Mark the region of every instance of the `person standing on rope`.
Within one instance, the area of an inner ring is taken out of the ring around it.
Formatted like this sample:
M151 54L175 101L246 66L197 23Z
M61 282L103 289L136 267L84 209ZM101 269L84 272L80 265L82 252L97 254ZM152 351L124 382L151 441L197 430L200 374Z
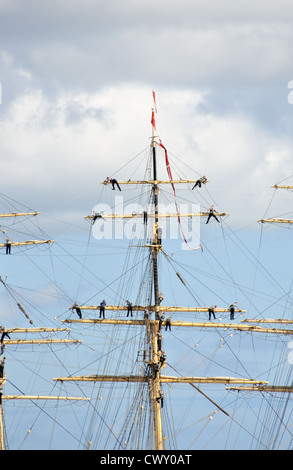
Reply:
M213 204L209 210L209 213L208 218L206 222L207 225L211 217L214 217L217 221L219 224L220 222L215 214L215 210Z
M10 256L11 252L11 240L10 238L6 238L6 254L9 254Z
M143 211L143 221L144 225L147 225L147 221L148 217L147 211Z
M128 317L130 313L132 318L133 314L132 316L132 303L127 300L126 302L127 304L128 309L127 313L127 317Z
M192 191L195 187L199 186L200 189L201 187L201 185L206 183L207 181L207 180L206 176L204 176L202 177L196 181L195 185L193 186Z
M236 302L234 302L234 303L230 305L229 310L230 308L230 320L234 320L234 318L235 308L239 308L238 309L240 308L238 307Z
M211 320L211 315L213 315L214 319L216 319L214 310L217 306L216 304L214 307L210 307L208 310L209 316L209 320Z
M100 313L99 318L101 318L103 314L103 318L104 320L105 318L105 310L106 302L104 299L100 304Z
M82 316L80 308L77 302L75 302L72 306L72 310L75 310L80 319L82 319Z
M121 189L116 179L110 179L110 181L112 185L112 190L115 190L115 183L116 185L120 192L121 190Z

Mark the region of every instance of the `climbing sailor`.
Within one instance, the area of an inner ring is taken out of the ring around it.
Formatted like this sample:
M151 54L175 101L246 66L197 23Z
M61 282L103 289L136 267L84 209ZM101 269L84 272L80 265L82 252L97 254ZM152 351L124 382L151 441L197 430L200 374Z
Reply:
M11 240L10 238L6 238L6 254L9 254L10 256L11 252Z
M130 313L132 318L132 303L127 300L126 302L127 304L128 309L127 313L127 317L128 317Z
M161 332L159 331L157 334L158 346L158 350L161 350L162 343L162 339L163 337Z
M0 328L0 329L2 333L0 342L3 343L3 341L6 335L9 339L11 339L8 333L8 332L7 328L3 327L2 325Z
M166 320L166 326L165 328L166 332L168 328L171 332L171 324L172 318L170 315Z
M4 369L6 358L7 357L2 357L4 358L0 360L0 378L3 378L4 374Z
M95 211L93 211L92 214L92 225L94 225L95 221L100 218L102 218L102 215L99 213Z
M110 179L110 181L112 184L112 190L115 190L115 183L116 185L120 192L121 190L121 189L116 179Z
M159 390L159 395L156 399L158 403L161 402L161 408L163 408L164 395L162 391L163 390Z
M154 374L154 378L156 378L157 374L160 369L160 364L158 363L154 363L153 368Z
M201 188L201 185L206 183L207 181L207 180L206 176L204 176L202 177L196 181L195 185L193 186L192 191L196 186L200 186L198 187Z
M157 242L160 246L162 243L162 227L158 227L157 230Z
M82 316L80 308L77 302L75 302L72 306L72 310L75 310L80 319L82 319Z
M105 318L105 310L106 302L104 299L100 304L100 313L99 318L101 318L103 314L103 318L104 320Z
M159 323L158 330L161 331L162 325L163 320L164 322L165 316L165 312L160 312L158 313L158 317Z
M160 360L161 366L161 368L166 360L166 353L163 351L162 351L160 356Z
M238 307L236 302L234 302L234 303L230 305L229 310L230 308L230 320L234 320L235 307L236 308L240 308Z
M208 310L209 316L209 320L211 320L211 315L213 315L214 319L216 319L214 310L217 306L215 305L214 307L210 307Z
M0 404L2 407L2 398L3 394L4 384L0 384Z
M213 204L209 210L209 213L208 218L206 222L207 225L211 217L214 217L217 221L219 224L220 222L216 216L215 214L215 210Z

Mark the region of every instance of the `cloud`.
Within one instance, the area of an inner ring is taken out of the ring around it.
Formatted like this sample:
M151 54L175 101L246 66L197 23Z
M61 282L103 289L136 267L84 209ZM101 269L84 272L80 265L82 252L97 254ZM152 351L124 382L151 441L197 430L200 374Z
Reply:
M3 18L0 36L3 50L12 56L15 64L31 72L43 87L93 90L126 81L184 87L199 86L228 86L237 87L241 84L273 84L286 74L290 77L290 64L292 37L292 28L289 20L292 6L289 2L274 3L261 1L256 5L252 2L238 3L227 1L216 4L212 2L173 1L167 8L165 2L136 2L129 0L118 6L116 2L64 1L60 4L54 1L40 6L39 2L14 2L10 8L3 6Z
M24 5L21 1L1 2L2 17L0 63L0 78L2 86L2 104L0 108L1 159L5 164L1 177L2 191L27 199L30 206L38 194L38 203L56 214L61 201L67 204L68 212L83 211L87 199L90 209L100 191L100 181L114 173L149 143L150 125L151 89L155 88L159 102L158 125L159 133L168 149L179 155L199 174L208 174L212 182L209 187L221 196L219 204L229 212L244 214L244 201L252 207L252 218L259 213L268 193L259 191L288 175L291 157L292 109L288 102L288 82L292 79L290 66L292 31L289 18L293 6L286 0L277 5L268 1L237 3L226 0L219 5L214 2L173 1L167 8L165 2L136 2L129 0L113 7L114 2L75 1L44 4L31 0ZM75 207L69 207L73 199Z
M74 207L80 218L80 211L91 210L101 190L101 182L121 169L116 176L127 179L130 175L124 165L137 154L149 145L151 132L150 115L152 101L149 86L127 85L104 88L100 93L85 93L75 94L63 91L53 103L40 89L18 97L6 109L1 121L0 138L0 150L6 162L1 174L2 192L12 195L16 192L21 199L25 198L31 207L34 200L51 212L62 217L65 203L70 213ZM233 221L252 221L262 215L267 196L267 187L286 177L292 158L292 139L272 135L245 114L233 113L220 115L212 112L203 112L202 105L210 100L208 91L181 90L169 88L157 94L158 111L157 118L158 133L170 153L177 155L194 170L194 176L205 174L210 178L209 190L223 210L235 215ZM207 195L206 204L213 202ZM140 178L145 173L140 166ZM250 207L249 213L245 213L246 207ZM162 158L161 167L165 172Z

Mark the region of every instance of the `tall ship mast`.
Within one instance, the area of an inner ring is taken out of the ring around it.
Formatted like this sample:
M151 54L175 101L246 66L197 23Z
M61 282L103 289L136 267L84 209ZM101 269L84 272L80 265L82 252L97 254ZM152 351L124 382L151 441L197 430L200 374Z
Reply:
M54 237L48 237L37 221L40 214L5 199L5 208L0 215L2 237L0 241L1 273L1 322L7 333L1 344L6 362L0 384L2 391L0 410L0 449L31 449L134 450L158 451L213 449L290 449L292 445L292 422L291 413L293 328L291 289L271 273L228 222L234 212L215 201L210 191L217 175L199 173L170 152L157 133L155 93L153 94L154 105L147 120L152 132L145 149L133 157L109 178L102 175L97 182L100 191L92 212L80 211L77 225L64 212L62 221L54 221Z
M137 301L130 304L121 293L122 303L110 305L106 302L94 305L78 304L68 309L78 311L79 318L67 318L64 323L88 326L92 324L99 325L99 332L104 327L114 328L114 336L110 336L110 329L105 334L113 347L115 344L121 355L113 370L108 362L111 348L105 353L106 359L103 373L56 377L55 380L63 384L74 383L79 384L98 383L97 407L103 402L112 407L112 391L115 386L121 391L121 403L107 423L101 410L102 421L109 433L108 439L96 430L94 423L90 428L87 448L112 449L147 449L164 450L172 448L172 432L167 436L163 415L171 400L170 387L187 385L199 396L213 407L213 413L218 413L232 423L235 419L227 410L225 405L213 397L210 387L222 385L229 391L249 393L278 393L290 395L293 389L291 384L272 385L264 378L258 376L252 377L243 366L244 375L186 375L178 370L171 358L173 351L168 349L167 341L163 342L162 331L166 337L168 329L180 329L196 331L214 332L218 335L228 331L230 336L244 332L250 335L290 337L293 333L290 320L264 320L263 323L248 318L242 319L246 311L233 302L229 305L215 306L202 305L194 306L165 305L161 279L165 272L160 268L162 259L171 260L171 256L166 253L160 228L162 219L173 219L177 221L184 241L188 247L191 256L199 257L204 250L201 243L190 249L182 227L182 219L205 218L207 224L212 216L220 225L220 219L227 217L228 213L215 210L213 206L205 210L189 211L183 213L179 211L175 186L184 184L190 187L205 185L209 182L206 177L179 179L173 179L167 150L156 133L155 112L154 106L151 119L152 127L148 178L138 180L109 178L101 183L106 187L119 190L124 187L150 187L150 203L147 210L133 211L129 213L112 213L96 210L84 217L92 224L91 228L114 221L142 221L148 234L141 243L130 242L130 249L137 249L139 254L147 252L142 279L144 293L140 287L136 296ZM160 196L162 188L170 185L173 197L174 211L169 213L162 213L160 207ZM121 344L127 344L132 335L139 337L139 348L134 362L134 351L131 347L126 354ZM157 149L162 150L168 178L161 178L158 172ZM205 316L202 321L182 320L182 314ZM178 282L188 289L187 283L179 272L175 271ZM129 366L129 361L138 372L120 373ZM85 318L88 312L99 313L99 318ZM129 410L124 412L123 401L130 401ZM210 393L204 392L201 387L208 384ZM104 387L110 391L105 400L103 393ZM121 422L119 431L117 422L125 414L125 419ZM125 335L118 340L118 331ZM242 318L240 322L235 320L235 316ZM127 318L120 316L127 313ZM213 414L206 419L213 419Z

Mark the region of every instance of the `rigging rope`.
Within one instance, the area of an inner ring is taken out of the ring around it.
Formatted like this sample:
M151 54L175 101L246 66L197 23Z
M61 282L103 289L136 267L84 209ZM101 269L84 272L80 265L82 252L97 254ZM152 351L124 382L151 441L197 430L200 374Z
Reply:
M165 160L167 172L171 182L172 189L173 189L175 205L179 224L183 238L185 242L189 249L193 251L197 251L200 247L203 252L203 250L201 243L197 248L192 248L188 243L183 230L181 222L180 214L178 208L176 194L175 186L174 186L172 174L168 157L168 154L166 149L162 143L161 139L159 139L159 143L160 147L164 149L165 155Z

